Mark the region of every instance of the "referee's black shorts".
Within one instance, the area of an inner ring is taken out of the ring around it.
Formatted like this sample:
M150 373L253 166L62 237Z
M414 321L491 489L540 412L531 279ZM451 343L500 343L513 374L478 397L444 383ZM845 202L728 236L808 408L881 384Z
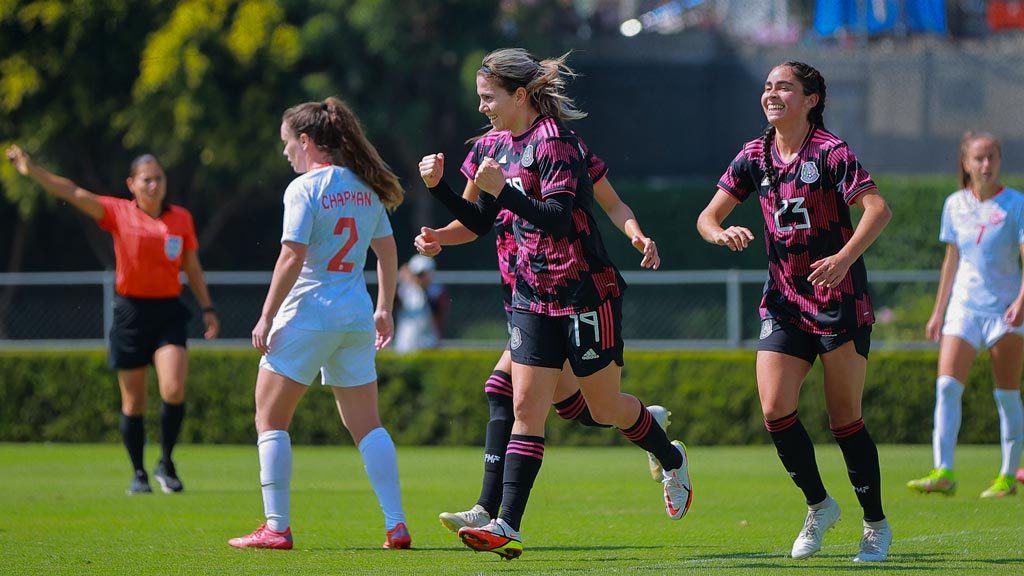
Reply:
M114 317L109 336L109 366L114 369L132 369L146 366L152 363L154 353L159 348L166 345L186 346L187 336L187 324L192 314L179 298L136 298L117 295L114 304Z

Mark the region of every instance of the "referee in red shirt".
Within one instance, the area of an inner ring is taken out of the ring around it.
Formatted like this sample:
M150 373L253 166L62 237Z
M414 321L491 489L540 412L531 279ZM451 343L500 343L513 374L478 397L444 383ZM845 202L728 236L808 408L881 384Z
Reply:
M146 374L148 365L155 365L161 398L161 434L162 456L153 472L164 493L181 492L183 488L171 457L185 416L185 383L188 362L186 348L186 326L191 314L179 297L182 288L179 279L180 270L185 270L191 288L203 311L206 339L215 339L219 331L219 321L209 295L197 253L198 245L191 215L186 209L167 203L165 174L157 159L151 155L140 156L132 162L127 184L134 200L93 194L70 181L35 165L27 154L16 145L7 149L7 156L19 173L35 180L49 193L68 202L92 218L113 236L116 262L116 294L113 325L109 335L111 367L117 370L122 399L120 429L135 473L127 494L152 493L144 465L143 450L145 439L143 420L146 406Z

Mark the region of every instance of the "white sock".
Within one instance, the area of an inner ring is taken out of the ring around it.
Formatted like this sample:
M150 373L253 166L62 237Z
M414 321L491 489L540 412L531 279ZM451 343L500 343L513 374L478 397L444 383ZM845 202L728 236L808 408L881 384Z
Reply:
M1024 408L1022 408L1021 393L1019 389L1011 390L995 388L994 393L1000 420L1000 429L1002 456L1000 475L1013 476L1020 462L1022 446L1022 440L1024 440Z
M942 375L936 379L936 400L934 416L933 443L933 459L935 468L953 470L954 456L958 434L961 423L963 385L953 377Z
M367 434L359 443L358 448L362 456L367 474L385 517L385 528L390 531L398 522L405 522L405 517L402 505L396 453L395 447L391 437L385 428L378 427Z
M260 463L260 477L267 525L272 531L283 532L290 527L290 482L292 471L292 452L289 433L283 430L271 430L259 434L257 443Z

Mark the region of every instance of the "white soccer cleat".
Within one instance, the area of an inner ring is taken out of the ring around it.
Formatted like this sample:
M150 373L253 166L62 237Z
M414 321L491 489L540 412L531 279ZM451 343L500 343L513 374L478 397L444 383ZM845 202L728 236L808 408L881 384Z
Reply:
M837 502L831 496L827 496L820 509L809 509L804 526L794 542L791 552L791 557L795 559L807 558L820 550L825 532L834 526L840 517L841 511Z
M450 531L456 533L463 527L480 528L490 523L491 519L488 513L481 505L477 504L474 507L467 511L453 513L443 512L439 514L440 523Z
M662 406L658 405L653 405L646 408L656 422L662 429L667 431L667 428L671 423L669 419L672 413ZM661 463L652 453L648 452L648 457L650 473L653 480L657 482L662 482L663 478Z
M886 519L880 521L871 523L864 521L864 530L862 538L860 542L860 551L853 559L854 562L878 562L883 561L887 558L889 549L893 536L890 525Z
M662 471L662 479L665 507L667 515L673 520L677 520L686 515L692 502L692 485L688 470L688 462L685 447L679 440L671 443L680 451L682 458L682 463L679 468L669 471Z

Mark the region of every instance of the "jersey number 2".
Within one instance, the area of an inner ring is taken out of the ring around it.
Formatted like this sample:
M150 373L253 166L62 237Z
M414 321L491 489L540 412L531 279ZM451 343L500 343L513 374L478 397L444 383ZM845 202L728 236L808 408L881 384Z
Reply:
M334 235L341 235L345 230L349 231L348 239L338 252L332 257L327 266L328 271L337 272L352 272L355 263L343 261L345 257L358 240L358 234L355 219L351 217L341 217L337 222L334 229Z

